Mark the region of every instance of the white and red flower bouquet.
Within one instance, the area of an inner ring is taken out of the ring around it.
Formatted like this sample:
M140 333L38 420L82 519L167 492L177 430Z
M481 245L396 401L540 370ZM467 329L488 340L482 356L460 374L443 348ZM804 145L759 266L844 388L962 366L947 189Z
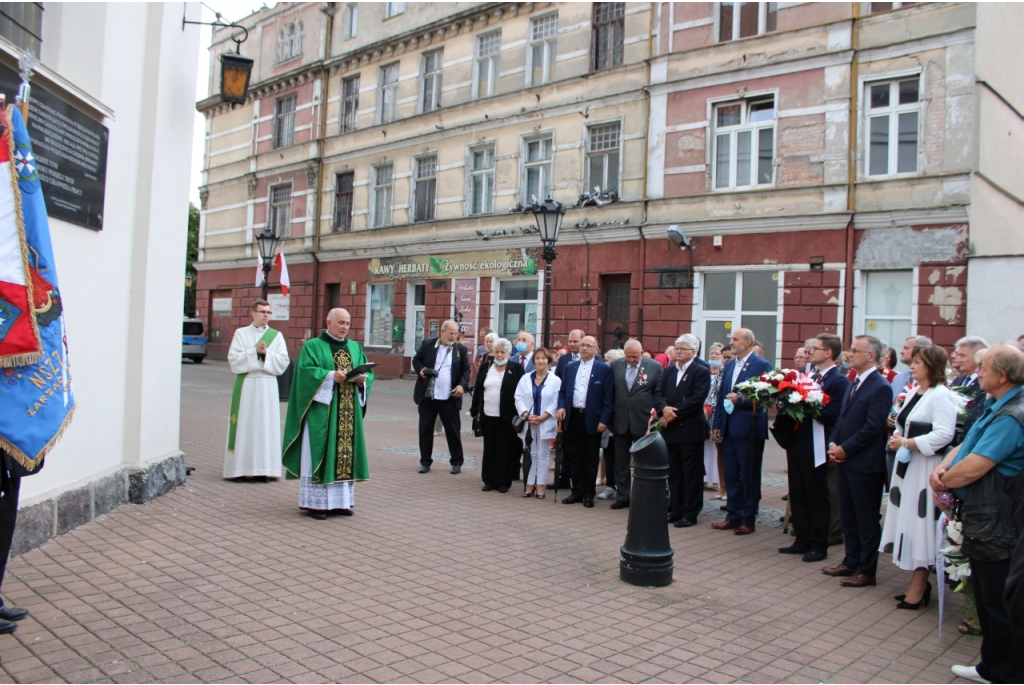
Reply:
M830 398L816 381L808 374L789 369L775 369L763 374L758 378L739 383L735 386L735 390L744 398L756 404L775 405L779 415L787 416L798 423L806 418L818 418L823 408L830 402Z

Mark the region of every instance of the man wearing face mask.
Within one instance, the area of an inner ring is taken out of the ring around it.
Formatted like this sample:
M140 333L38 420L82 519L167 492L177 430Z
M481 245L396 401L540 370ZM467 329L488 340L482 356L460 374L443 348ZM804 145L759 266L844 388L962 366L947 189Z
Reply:
M440 416L450 453L451 474L460 474L464 459L460 433L461 429L460 415L463 395L468 389L471 365L467 348L456 341L459 331L456 321L448 320L442 324L439 337L425 339L411 363L418 376L412 397L418 406L419 420L420 474L429 472L432 459L435 420ZM427 388L432 387L433 393L428 397ZM428 382L428 378L433 378L433 383Z
M724 366L717 408L714 413L714 438L723 442L726 489L728 494L726 521L712 524L718 530L734 530L736 535L746 535L754 532L761 492L761 468L765 441L768 437L767 416L763 406L755 408L750 401L741 397L734 389L738 383L756 378L772 369L772 365L753 352L755 338L752 330L740 328L731 333L730 346L736 357Z
M532 357L535 343L534 336L526 330L520 330L516 336L516 342L514 347L515 353L511 358L509 363L517 364L523 369L524 373L530 373L535 369Z

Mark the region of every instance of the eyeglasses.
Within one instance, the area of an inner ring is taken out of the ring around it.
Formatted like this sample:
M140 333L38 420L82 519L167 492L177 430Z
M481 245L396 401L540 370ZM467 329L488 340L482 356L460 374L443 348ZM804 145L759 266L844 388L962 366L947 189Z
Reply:
M862 354L862 353L866 354L869 352L866 350L859 350L852 348L848 349L848 353L852 355L855 354Z
M826 348L816 346L816 347L813 348L814 351L827 351Z

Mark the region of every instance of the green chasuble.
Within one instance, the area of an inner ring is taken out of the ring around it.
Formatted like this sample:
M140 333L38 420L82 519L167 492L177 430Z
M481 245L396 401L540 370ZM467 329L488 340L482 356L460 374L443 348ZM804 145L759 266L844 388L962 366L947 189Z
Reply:
M323 332L320 337L307 341L300 352L294 370L284 431L283 464L287 480L300 478L301 450L303 420L308 424L313 484L324 485L346 481L368 480L368 464L363 423L363 410L360 406L357 385L349 383L336 384L330 406L313 400L328 373L347 371L367 361L361 346L350 340L339 342ZM368 400L373 378L372 371L366 375L365 392Z

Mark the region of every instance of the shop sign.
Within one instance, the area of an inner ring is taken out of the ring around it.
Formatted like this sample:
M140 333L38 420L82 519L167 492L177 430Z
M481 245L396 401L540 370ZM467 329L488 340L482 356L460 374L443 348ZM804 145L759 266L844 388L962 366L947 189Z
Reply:
M416 280L443 277L473 277L488 276L497 277L533 275L537 273L540 248L513 248L513 249L431 256L397 256L369 260L369 275L371 280Z
M269 294L268 299L272 312L270 320L290 320L290 296L279 294Z
M225 317L231 316L232 310L232 299L230 298L212 298L212 310L214 316Z
M475 278L454 279L453 288L459 329L464 335L466 341L475 341L476 329L477 286L479 281Z

